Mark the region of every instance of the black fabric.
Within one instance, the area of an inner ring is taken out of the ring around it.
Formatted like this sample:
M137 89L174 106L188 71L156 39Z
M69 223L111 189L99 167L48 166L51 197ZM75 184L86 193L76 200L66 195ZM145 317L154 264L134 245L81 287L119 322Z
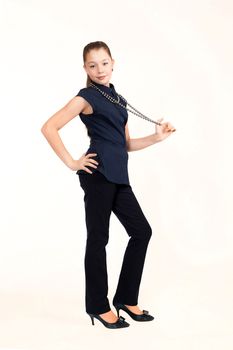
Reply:
M89 149L84 154L95 153L98 155L92 158L100 162L96 169L92 167L86 166L93 172L101 172L110 182L121 184L130 184L128 172L128 155L125 134L125 128L128 118L128 113L126 109L118 105L111 102L93 87L81 88L76 96L81 96L93 107L93 113L89 114L80 113L79 115L82 122L86 125L90 139ZM93 83L103 91L107 93L111 96L117 99L117 94L114 85L110 82L110 87L94 82ZM76 172L76 174L88 174L85 170L81 169ZM126 103L121 97L119 102L126 106Z
M120 184L115 184L107 180L104 175L99 172L85 175L80 174L79 179L80 185L84 192L85 217L87 230L87 234L85 260L85 272L86 290L85 294L86 312L101 314L111 310L107 295L108 293L108 280L106 260L106 251L105 247L109 239L109 228L110 216L112 211L123 225L127 233L130 238L124 256L122 266L116 291L113 300L114 301L129 305L137 305L139 290L147 248L152 233L152 229L145 216L134 194L130 185Z

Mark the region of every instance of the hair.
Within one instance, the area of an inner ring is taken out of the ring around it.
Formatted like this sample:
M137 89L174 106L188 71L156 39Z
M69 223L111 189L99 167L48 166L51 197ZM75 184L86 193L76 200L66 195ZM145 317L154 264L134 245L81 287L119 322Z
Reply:
M105 42L101 41L94 41L96 42L91 42L86 45L83 50L83 63L85 64L87 58L87 54L92 50L95 49L100 49L102 48L106 50L108 54L111 58L112 60L112 57L111 52L108 46ZM87 73L86 87L89 87L91 82L91 80ZM90 139L90 135L87 127L85 126L87 130L87 134Z

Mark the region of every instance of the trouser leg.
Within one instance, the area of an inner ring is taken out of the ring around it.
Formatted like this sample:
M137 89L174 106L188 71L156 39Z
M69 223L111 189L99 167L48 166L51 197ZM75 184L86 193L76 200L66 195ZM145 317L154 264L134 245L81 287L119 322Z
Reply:
M139 288L141 280L145 259L147 249L150 238L152 234L152 230L132 190L131 186L120 186L115 197L112 210L125 228L130 237L124 256L116 292L113 299L113 302L120 302L129 305L138 305L138 300Z
M84 263L85 267L85 294L86 312L100 314L107 312L111 309L107 296L108 292L108 279L106 261L106 251L105 246L107 245L109 238L109 223L112 205L116 189L116 185L107 181L105 177L100 173L96 172L97 173L80 175L80 184L84 191L85 216L87 231L86 247Z

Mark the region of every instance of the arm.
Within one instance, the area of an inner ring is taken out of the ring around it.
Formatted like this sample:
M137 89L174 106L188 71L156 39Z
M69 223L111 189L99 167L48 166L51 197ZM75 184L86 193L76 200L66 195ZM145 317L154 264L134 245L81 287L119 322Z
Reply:
M79 96L75 96L62 108L49 118L44 124L41 129L41 131L59 158L60 158L69 168L74 160L65 147L62 141L58 131L66 124L81 112L87 105L86 100Z
M140 150L142 149L152 145L163 140L173 132L175 131L175 130L170 123L164 123L160 125L162 126L157 126L157 131L154 133L150 135L140 138L131 139L129 134L128 123L128 121L125 126L125 134L127 146L127 152ZM163 119L161 117L160 121Z
M147 147L152 145L157 142L161 141L160 137L156 134L152 134L141 138L136 138L134 139L130 138L128 126L128 121L125 127L125 131L127 146L127 151L130 152L140 150Z

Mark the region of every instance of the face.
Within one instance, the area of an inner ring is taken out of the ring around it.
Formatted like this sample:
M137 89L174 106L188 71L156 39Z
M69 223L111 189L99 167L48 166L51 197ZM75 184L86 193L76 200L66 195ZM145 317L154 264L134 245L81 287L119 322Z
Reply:
M86 57L86 61L83 67L90 78L90 79L99 84L101 84L105 85L109 87L109 82L111 78L112 73L112 69L114 65L114 60L109 56L107 52L104 48L99 48L101 49L94 49L89 52Z

